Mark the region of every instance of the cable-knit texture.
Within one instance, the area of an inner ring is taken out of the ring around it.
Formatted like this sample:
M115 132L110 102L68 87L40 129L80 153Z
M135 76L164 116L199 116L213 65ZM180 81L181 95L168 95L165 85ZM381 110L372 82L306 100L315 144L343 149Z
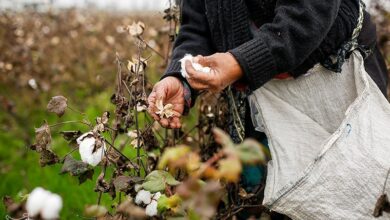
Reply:
M252 90L257 89L259 85L263 85L269 79L270 79L277 74L277 72L274 61L271 54L270 54L266 45L261 40L257 39L253 39L249 41L234 49L229 51L238 61L246 74L247 82ZM259 74L247 74L250 73L254 73L256 72Z
M298 0L294 1L286 0L185 0L183 6L183 21L174 48L172 61L166 71L166 75L177 75L180 71L179 60L187 53L194 55L209 55L213 53L230 51L238 61L245 74L244 81L249 84L252 90L257 89L276 75L280 73L288 72L295 77L302 75L315 65L336 52L342 43L349 40L352 31L356 25L358 14L358 0L335 0L330 2L321 0ZM364 23L359 43L371 47L375 44L376 36L371 27L376 26L367 18ZM252 21L259 29L258 33L252 34L250 25ZM382 78L383 72L379 71L372 74L373 78Z

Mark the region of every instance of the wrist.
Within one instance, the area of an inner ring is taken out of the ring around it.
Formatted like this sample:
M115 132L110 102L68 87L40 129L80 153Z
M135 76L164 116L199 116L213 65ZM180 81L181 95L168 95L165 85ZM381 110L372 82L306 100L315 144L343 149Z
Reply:
M232 77L235 81L239 79L243 76L243 71L239 63L236 59L230 52L226 52L227 56L227 61L230 65L231 73Z
M183 95L184 97L184 104L185 102L184 108L183 115L188 115L190 109L193 104L191 89L189 85L186 81L182 81L182 82L184 89Z

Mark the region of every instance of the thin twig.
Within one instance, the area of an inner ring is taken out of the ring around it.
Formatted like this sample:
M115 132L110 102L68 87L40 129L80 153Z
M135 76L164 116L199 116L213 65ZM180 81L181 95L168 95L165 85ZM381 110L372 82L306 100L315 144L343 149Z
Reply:
M79 121L64 121L66 122L61 122L54 124L48 126L50 127L54 127L66 124L70 124L77 123L83 124L88 126L91 127L91 124L85 123L87 122Z
M102 176L103 180L104 178L105 177L108 163L108 162L109 161L105 161L105 163L103 163L103 169L101 173L103 174L103 178ZM97 204L100 205L101 201L102 193L104 192L100 191L99 190L99 194ZM106 151L104 150L102 151L103 157L104 155L107 160L108 160L108 155ZM110 145L110 147L108 150L109 152L112 147L112 145ZM98 181L100 181L99 178L100 178L99 176ZM105 139L104 140L107 142Z
M106 140L105 139L105 143L106 143L112 147L109 149L112 149L118 153L122 157L127 161L131 163L132 166L137 167L135 168L136 170L139 169L138 167L134 166L134 164L131 159L130 159L126 156L114 146L109 142Z
M200 124L197 124L184 134L177 140L177 143L179 143L193 131L200 126L198 125Z
M140 138L139 126L138 115L137 106L138 104L138 100L136 100L134 107L135 124L136 128L137 136L137 165L139 166L141 165L140 154ZM138 64L137 66L136 75L137 79L139 77L141 62L141 49L139 44L137 44L137 49L138 47L137 54ZM140 170L138 170L137 173L138 177L140 177ZM137 89L135 92L137 93Z
M68 108L73 111L82 115L84 115L86 114L82 112L73 108L68 105L67 108Z
M77 150L79 149L77 147L73 149L64 156L64 159L71 154Z
M136 37L143 43L156 54L162 58L163 59L165 59L165 56L164 56L158 51L152 47L140 36Z

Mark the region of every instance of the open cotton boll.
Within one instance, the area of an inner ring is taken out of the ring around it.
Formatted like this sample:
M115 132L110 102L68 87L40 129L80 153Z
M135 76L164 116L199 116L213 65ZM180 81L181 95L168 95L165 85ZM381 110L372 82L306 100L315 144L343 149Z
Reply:
M146 215L151 216L156 216L158 212L157 208L158 204L158 202L154 200L148 205L147 204L145 211Z
M84 134L77 139L77 143L79 144L79 151L82 161L91 165L91 166L95 166L99 164L103 158L104 154L105 147L105 143L103 141L102 143L102 147L95 149L96 140L92 132L89 132Z
M134 187L135 192L137 192L138 193L141 189L142 191L142 184L135 184Z
M44 219L57 219L59 218L59 214L62 208L63 202L62 204L62 199L59 195L51 193L49 197L46 200L44 204L44 206L41 212L41 217Z
M26 204L26 208L29 217L35 217L39 215L40 215L42 219L48 220L57 219L59 218L59 214L62 208L63 203L62 202L62 198L58 195L50 192L40 187L37 187L32 191L28 197Z
M26 204L26 209L30 217L34 217L38 215L41 211L43 208L48 197L50 197L50 192L47 191L40 187L36 187L29 195Z
M193 62L193 56L189 54L187 54L180 60L181 64L181 74L184 78L188 78L189 77L185 67L186 61L190 61L192 64L193 68L197 71L205 73L210 73L211 69L209 67L205 67L198 63Z
M140 190L137 194L135 200L135 202L137 205L146 204L146 205L151 203L151 199L152 195L149 191L144 190Z
M152 198L154 200L158 201L158 200L161 196L161 194L162 193L158 192L154 194Z

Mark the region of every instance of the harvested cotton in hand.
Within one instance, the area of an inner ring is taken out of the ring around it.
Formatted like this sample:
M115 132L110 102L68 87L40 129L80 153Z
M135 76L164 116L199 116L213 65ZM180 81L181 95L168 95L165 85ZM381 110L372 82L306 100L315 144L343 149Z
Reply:
M189 54L187 54L180 60L181 64L181 74L184 78L188 78L189 77L185 67L186 61L190 61L194 69L197 71L205 73L210 73L211 70L210 67L207 67L203 66L200 64L193 61L193 56Z

